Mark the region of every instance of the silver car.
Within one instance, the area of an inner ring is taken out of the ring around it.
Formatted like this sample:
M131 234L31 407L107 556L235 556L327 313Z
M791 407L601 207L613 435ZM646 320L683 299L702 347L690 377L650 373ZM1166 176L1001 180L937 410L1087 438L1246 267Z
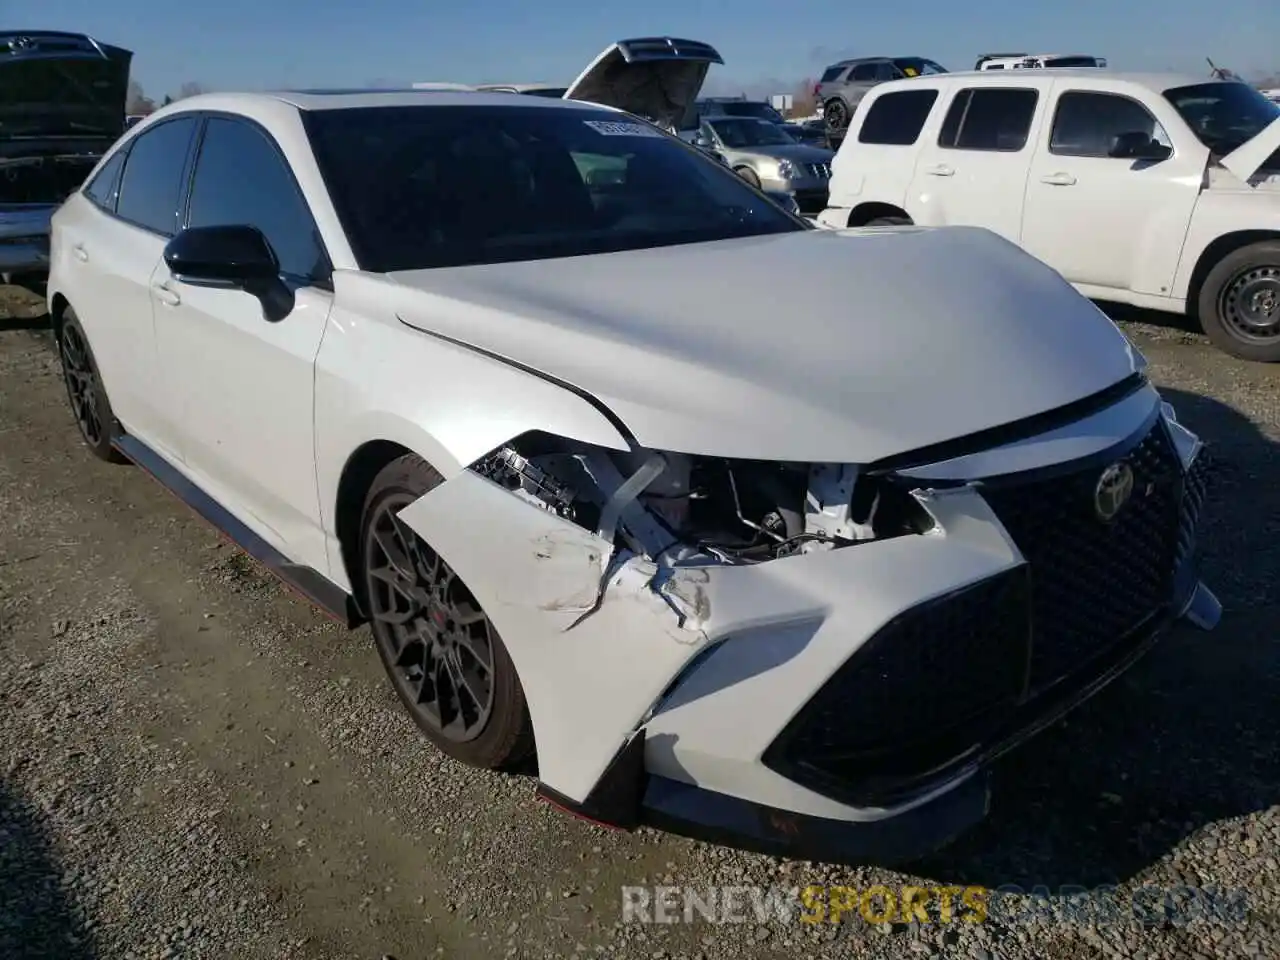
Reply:
M801 211L822 210L827 202L833 151L800 143L775 124L754 118L721 116L703 120L695 140L696 145L722 154L730 166L752 185L770 192L792 195Z

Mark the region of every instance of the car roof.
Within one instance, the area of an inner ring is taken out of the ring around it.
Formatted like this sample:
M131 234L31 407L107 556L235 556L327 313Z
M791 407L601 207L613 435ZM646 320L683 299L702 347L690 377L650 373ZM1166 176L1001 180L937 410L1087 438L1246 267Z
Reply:
M193 110L224 110L232 112L283 104L305 111L320 111L377 107L415 106L513 106L528 109L580 109L586 104L554 98L534 98L515 93L444 89L319 89L313 90L201 94L181 100L162 109L166 115ZM613 110L601 105L589 104L602 110Z
M949 83L956 80L979 80L984 83L1001 84L1014 84L1038 77L1053 78L1066 77L1110 84L1138 86L1158 93L1177 87L1203 84L1236 82L1183 73L1137 72L1118 71L1093 67L1075 68L1034 68L1012 71L971 70L888 81L877 87L877 94L887 87L903 84L916 84L944 81Z

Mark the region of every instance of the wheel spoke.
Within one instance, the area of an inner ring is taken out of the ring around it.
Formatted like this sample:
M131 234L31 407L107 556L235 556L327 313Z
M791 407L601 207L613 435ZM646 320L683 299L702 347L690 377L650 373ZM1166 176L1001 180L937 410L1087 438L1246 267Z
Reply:
M411 583L417 579L416 571L410 553L405 547L398 533L394 528L390 531L375 529L374 538L379 548L390 565L404 582Z

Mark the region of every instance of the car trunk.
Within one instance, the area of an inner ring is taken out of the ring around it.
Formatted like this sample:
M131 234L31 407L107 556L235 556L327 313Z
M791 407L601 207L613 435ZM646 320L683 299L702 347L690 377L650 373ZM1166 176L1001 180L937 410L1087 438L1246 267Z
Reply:
M599 55L570 86L564 95L565 99L583 100L617 108L647 119L669 130L675 131L692 111L711 64L724 64L716 49L702 42L663 37L624 40L613 44Z
M0 33L0 204L56 204L80 186L97 161L125 129L125 108L132 52L100 43L82 35L56 32Z

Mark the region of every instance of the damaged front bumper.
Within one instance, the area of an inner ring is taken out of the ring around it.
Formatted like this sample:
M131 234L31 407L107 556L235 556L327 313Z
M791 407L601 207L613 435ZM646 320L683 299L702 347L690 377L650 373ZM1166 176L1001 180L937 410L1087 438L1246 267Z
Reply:
M1088 421L1030 442L916 471L916 496L937 522L936 531L742 565L661 566L646 557L618 554L606 538L529 504L474 472L463 471L405 509L400 518L430 542L469 586L508 648L525 692L537 741L541 796L578 815L623 828L646 822L676 832L772 853L840 860L904 860L927 854L982 818L987 809L986 766L1124 672L1178 616L1211 629L1221 610L1195 571L1195 527L1203 494L1205 462L1200 444L1146 390ZM1096 528L1080 522L1074 510L1081 490L1093 490L1104 467L1132 463L1132 504ZM1109 435L1128 439L1065 462L1033 463Z

